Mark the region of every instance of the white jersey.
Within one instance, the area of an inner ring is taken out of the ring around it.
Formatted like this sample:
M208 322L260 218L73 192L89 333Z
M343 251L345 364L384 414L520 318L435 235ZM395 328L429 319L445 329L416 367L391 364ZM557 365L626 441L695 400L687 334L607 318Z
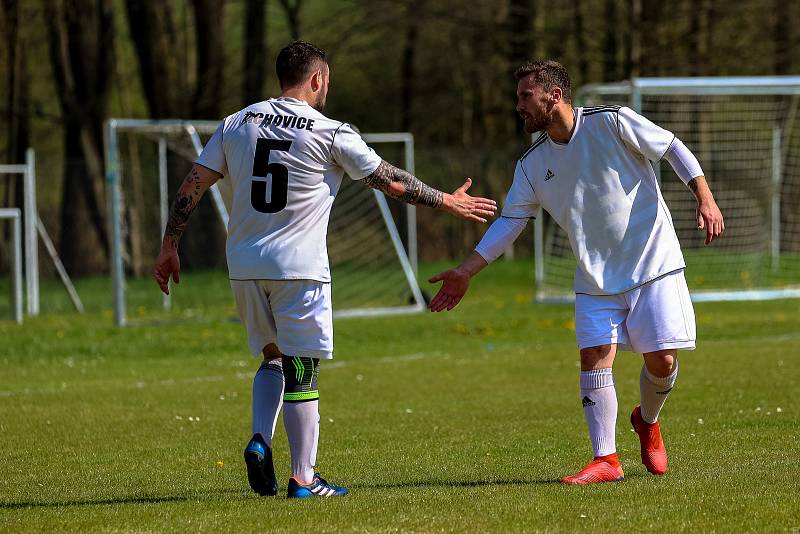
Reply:
M626 107L605 106L592 108L575 108L575 129L568 144L557 144L543 132L518 162L502 216L518 218L533 218L539 207L545 208L567 234L577 262L574 283L576 293L607 295L621 293L685 266L671 216L662 196L650 161L660 160L676 136Z
M224 119L195 162L231 178L233 195L226 250L230 278L240 280L264 279L279 280L305 279L330 282L330 272L326 242L329 217L333 202L345 172L354 180L361 179L375 171L382 160L349 125L328 118L303 101L283 97L254 104Z

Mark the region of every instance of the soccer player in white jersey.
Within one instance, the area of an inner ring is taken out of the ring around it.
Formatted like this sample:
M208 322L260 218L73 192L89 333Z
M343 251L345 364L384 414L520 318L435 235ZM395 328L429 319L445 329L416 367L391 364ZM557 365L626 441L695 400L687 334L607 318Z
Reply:
M574 279L577 342L580 350L580 394L595 459L577 474L560 479L567 485L623 480L624 475L616 452L615 431L618 404L611 368L618 350L632 350L645 356L640 376L640 405L634 409L630 420L640 439L642 461L649 472L660 476L667 471L667 457L658 422L659 413L674 384L678 371L677 351L695 349L695 319L683 271L685 265L669 211L660 192L651 161L666 159L697 199L697 229L705 229L707 246L724 231L723 219L697 160L678 138L627 107L572 108L571 85L566 68L554 61L535 61L517 69L517 108L528 134L542 132L517 163L513 181L500 217L491 225L473 253L458 266L430 279L445 282L431 302L432 311L452 310L467 291L470 279L497 257L515 240L540 207L545 209L567 233L577 264Z
M283 48L277 57L276 68L282 96L257 103L225 118L209 141L177 193L154 270L154 278L166 294L170 277L177 283L180 269L177 246L190 214L206 190L223 176L231 180L233 194L226 249L228 266L234 298L254 356L263 354L264 360L253 382L252 437L244 452L250 486L261 495L276 495L278 486L272 463L272 438L279 411L284 405L284 421L289 443L292 471L287 490L288 497L336 496L348 493L345 488L328 483L315 472L319 425L317 375L320 360L333 357L333 334L329 267L326 244L327 227L332 204L345 174L400 201L441 209L462 218L483 222L495 212L495 202L466 194L470 179L452 194L442 193L381 159L350 126L322 115L329 84L329 70L325 52L309 43L296 41Z

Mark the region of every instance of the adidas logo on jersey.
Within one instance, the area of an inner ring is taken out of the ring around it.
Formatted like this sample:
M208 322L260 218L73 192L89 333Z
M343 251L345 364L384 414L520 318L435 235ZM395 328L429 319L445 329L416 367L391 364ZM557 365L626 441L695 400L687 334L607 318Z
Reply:
M548 181L556 176L554 174L550 169L548 169L544 179L546 181Z

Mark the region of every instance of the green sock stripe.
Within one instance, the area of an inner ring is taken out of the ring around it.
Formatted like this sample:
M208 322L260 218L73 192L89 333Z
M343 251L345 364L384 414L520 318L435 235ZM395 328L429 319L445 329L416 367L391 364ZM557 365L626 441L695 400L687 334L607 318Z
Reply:
M284 393L284 401L295 401L314 400L319 399L319 393L317 389L312 391L300 392L288 392Z

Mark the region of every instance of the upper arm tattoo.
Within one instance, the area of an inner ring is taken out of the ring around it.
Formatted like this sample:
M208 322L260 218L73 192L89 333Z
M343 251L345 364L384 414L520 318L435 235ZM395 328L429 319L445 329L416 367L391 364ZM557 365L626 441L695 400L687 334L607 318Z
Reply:
M169 239L176 248L181 237L186 227L189 217L197 205L202 195L203 190L200 184L201 178L195 169L193 169L187 176L179 189L172 206L170 212L164 235L164 239Z
M364 179L364 183L369 187L380 190L391 197L406 203L423 205L435 208L442 207L444 193L427 185L413 175L386 162L382 161L374 172ZM400 183L403 187L403 192L399 193L390 189L391 183Z

